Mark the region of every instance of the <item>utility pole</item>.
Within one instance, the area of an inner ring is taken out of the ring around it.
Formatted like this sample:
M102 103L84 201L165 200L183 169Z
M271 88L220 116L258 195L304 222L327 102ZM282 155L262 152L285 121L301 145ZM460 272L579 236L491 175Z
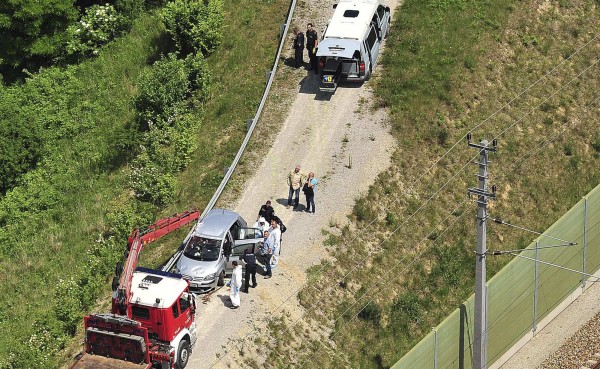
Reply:
M480 144L471 143L471 133L467 133L468 146L478 149L480 152L479 161L478 188L468 188L469 198L473 195L477 197L476 201L478 205L477 218L476 272L475 279L474 333L473 364L473 369L487 369L487 300L486 277L486 222L488 217L487 210L488 199L495 198L496 187L492 185L492 193L488 192L488 152L496 152L497 141L493 139L493 147L489 147L489 142L483 139Z

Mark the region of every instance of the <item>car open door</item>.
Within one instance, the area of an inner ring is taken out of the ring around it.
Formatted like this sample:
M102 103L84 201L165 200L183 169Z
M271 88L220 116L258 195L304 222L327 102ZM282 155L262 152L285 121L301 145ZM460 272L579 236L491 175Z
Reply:
M232 233L232 234L234 241L243 240L247 240L251 239L262 238L262 233L259 228L243 227L239 227L241 228L236 228Z
M251 239L239 240L234 241L234 244L231 255L229 257L226 263L226 274L231 274L233 270L232 262L236 260L239 264L246 250L250 250L250 253L257 254L259 251L260 244L263 240L262 236L261 238L255 238Z

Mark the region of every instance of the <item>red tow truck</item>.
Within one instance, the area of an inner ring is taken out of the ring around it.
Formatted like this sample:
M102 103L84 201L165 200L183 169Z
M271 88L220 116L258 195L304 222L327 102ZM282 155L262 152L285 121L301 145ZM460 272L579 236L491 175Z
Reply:
M112 310L110 314L92 314L84 318L85 336L85 351L71 367L71 369L144 369L157 368L162 369L183 368L187 365L192 348L196 342L195 301L189 289L189 283L181 275L137 267L139 256L145 245L199 218L199 211L189 211L167 218L161 219L143 231L134 229L128 240L127 248L124 255L125 263L117 265L115 277L113 281Z

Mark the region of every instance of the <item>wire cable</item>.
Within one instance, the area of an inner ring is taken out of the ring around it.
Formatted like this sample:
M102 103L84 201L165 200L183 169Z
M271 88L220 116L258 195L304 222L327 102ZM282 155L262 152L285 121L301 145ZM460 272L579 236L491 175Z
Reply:
M493 113L484 120L470 129L470 131L476 129L485 123L515 101L529 90L551 74L567 61L586 47L600 35L596 34L593 38L560 63L521 92L507 103ZM478 156L475 155L432 195L413 213L399 226L392 232L392 236L398 230L405 225L431 201L441 191L464 170L471 161ZM467 135L465 134L449 149L419 176L413 183L412 187L414 191L414 185L428 173L458 145ZM300 286L279 305L272 312L280 310L285 304L304 287ZM584 73L592 67L590 66L569 81L558 90L561 91L568 85L578 78ZM230 350L227 350L224 355L220 355L217 361L212 364L211 369L226 356ZM373 218L363 229L368 229L378 218ZM248 333L242 340L244 340L252 335L254 331L260 327L260 323L253 331ZM557 91L545 100L536 107L537 108L554 96L558 92ZM501 136L504 133L518 122L516 122L500 133ZM358 237L358 235L345 244L348 245L355 241ZM344 276L343 281L349 274L351 270ZM527 116L523 116L519 121L523 120ZM304 311L299 319L306 313ZM596 61L592 66L599 60L597 58ZM268 321L269 317L265 320Z
M362 308L358 310L357 314L353 314L352 318L349 320L351 321L355 319L357 315L365 309L367 305L368 305L373 301L372 297ZM347 312L349 308L341 314L340 314L336 320L335 319L336 324L338 320ZM359 301L361 300L368 291L368 290L351 306L352 307ZM329 338L332 339L336 336L339 331L339 330L330 335ZM310 355L309 360L313 358L316 353L320 351L320 349L317 350ZM594 101L593 103L597 102L599 97L597 97ZM592 104L588 104L585 108L589 108ZM398 263L391 269L393 270L398 264ZM305 360L301 363L304 364L307 360ZM381 281L381 276L379 280ZM460 217L462 217L463 213ZM422 253L418 255L422 255ZM347 326L347 322L346 325L344 326ZM517 168L516 166L515 169ZM506 177L506 172L505 175ZM488 329L489 331L489 326Z

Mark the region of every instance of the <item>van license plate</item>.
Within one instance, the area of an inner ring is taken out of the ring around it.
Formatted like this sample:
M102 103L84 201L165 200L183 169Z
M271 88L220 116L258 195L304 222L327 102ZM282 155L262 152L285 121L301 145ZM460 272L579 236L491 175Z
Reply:
M331 75L324 75L323 78L323 82L326 83L332 83L333 81L333 77L335 76Z

